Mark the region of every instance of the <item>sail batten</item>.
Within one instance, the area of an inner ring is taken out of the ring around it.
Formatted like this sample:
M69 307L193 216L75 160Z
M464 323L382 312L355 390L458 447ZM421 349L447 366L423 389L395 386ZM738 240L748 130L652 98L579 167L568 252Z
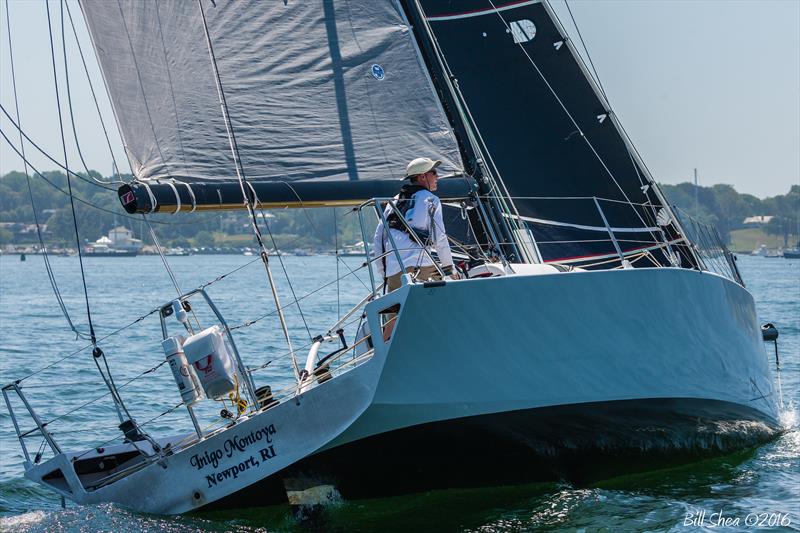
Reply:
M313 0L306 2L236 2L232 0L201 0L245 175L252 179L281 181L402 179L406 162L421 155L443 159L445 168L462 169L457 143L427 73L402 10L395 2ZM140 180L175 178L194 181L213 181L234 170L198 4L184 1L80 0L136 179Z

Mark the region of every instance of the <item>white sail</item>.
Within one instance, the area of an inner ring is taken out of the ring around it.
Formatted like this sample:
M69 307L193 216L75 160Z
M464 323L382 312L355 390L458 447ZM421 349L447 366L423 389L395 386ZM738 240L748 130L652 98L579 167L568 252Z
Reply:
M248 178L284 180L340 180L401 179L406 162L421 155L433 155L455 169L461 167L457 144L432 85L403 12L395 2L369 0L236 2L229 0L201 0L244 170ZM230 179L235 173L201 15L199 1L80 0L134 173L139 180L172 177L200 180Z

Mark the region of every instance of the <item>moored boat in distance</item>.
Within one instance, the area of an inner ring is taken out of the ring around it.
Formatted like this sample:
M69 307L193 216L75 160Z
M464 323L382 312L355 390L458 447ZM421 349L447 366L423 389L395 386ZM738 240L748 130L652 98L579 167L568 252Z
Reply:
M363 240L351 245L347 245L337 252L339 256L346 257L363 257L365 254L365 246Z
M133 237L133 232L122 226L118 226L109 231L108 235L101 237L94 242L85 246L84 251L84 256L99 257L134 257L142 250L143 244L141 240Z

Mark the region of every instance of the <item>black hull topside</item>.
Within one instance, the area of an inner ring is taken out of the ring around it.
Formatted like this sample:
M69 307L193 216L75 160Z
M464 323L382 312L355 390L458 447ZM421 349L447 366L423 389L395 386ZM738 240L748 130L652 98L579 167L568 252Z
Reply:
M678 466L748 448L775 438L779 431L778 423L755 409L733 403L711 400L673 399L630 400L557 406L498 413L432 422L378 434L316 453L259 482L199 509L203 511L264 506L287 503L287 487L309 488L320 485L332 485L345 500L392 496L436 489L500 486L544 481L563 481L579 486L623 475Z

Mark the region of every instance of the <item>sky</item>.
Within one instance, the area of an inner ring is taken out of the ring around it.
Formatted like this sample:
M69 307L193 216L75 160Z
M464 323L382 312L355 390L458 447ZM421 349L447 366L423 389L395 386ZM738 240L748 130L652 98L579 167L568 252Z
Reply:
M696 167L700 185L731 184L739 191L763 197L786 193L791 185L800 183L800 0L569 0L569 4L614 109L658 182L677 183L691 180ZM0 0L0 102L10 113L14 110L6 13L8 3L22 126L28 135L45 150L63 161L44 0ZM112 163L69 23L66 18L67 55L78 139L88 167L110 176ZM123 172L129 170L102 80L76 0L68 0L116 158ZM82 168L75 150L63 81L63 65L58 1L51 0L60 88L70 167ZM20 160L0 138L0 174L23 168ZM576 44L580 42L563 0L550 1ZM27 155L39 170L52 170L57 167L27 145ZM0 129L18 145L18 133L5 116L0 115Z

